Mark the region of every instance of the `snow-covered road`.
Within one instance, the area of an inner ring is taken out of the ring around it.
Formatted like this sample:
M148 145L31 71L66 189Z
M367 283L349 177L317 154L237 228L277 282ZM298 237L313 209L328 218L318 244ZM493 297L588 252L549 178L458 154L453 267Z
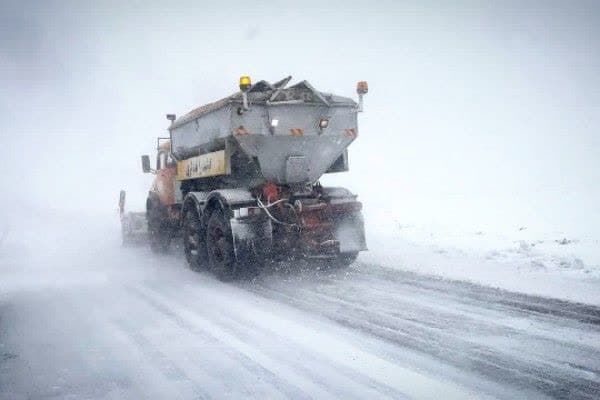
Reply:
M320 271L304 266L270 268L254 281L223 285L208 274L189 271L179 253L156 257L144 248L120 248L114 241L95 238L95 247L81 242L47 248L37 254L6 250L1 258L0 281L0 399L143 399L268 398L412 398L451 399L478 398L547 398L596 399L600 397L600 311L598 307L512 293L461 282L444 280L359 262L344 271Z

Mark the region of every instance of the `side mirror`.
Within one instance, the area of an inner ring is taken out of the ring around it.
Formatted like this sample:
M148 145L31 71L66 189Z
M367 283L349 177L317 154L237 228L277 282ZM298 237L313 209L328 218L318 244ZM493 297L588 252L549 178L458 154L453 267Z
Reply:
M150 164L150 159L148 155L142 155L141 157L142 165L142 169L144 173L150 173L152 170Z

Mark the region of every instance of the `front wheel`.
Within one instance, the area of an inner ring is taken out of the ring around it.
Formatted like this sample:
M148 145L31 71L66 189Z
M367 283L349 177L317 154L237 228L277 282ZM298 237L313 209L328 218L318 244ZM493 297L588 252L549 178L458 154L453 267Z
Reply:
M151 209L148 213L148 223L149 239L151 250L156 253L166 253L170 247L171 237L171 230L168 225L155 209Z
M206 241L209 265L211 270L217 277L220 281L230 281L236 279L239 274L239 269L235 257L230 221L222 210L216 210L211 215L208 221L206 231Z

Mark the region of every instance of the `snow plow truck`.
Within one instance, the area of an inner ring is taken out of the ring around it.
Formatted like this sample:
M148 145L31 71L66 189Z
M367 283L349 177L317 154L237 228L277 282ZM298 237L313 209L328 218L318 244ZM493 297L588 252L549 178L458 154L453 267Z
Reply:
M361 204L353 193L341 187L323 187L318 180L323 174L348 171L348 147L358 136L357 113L362 111L362 96L368 92L367 82L357 83L358 102L348 98L317 91L306 80L289 87L290 76L272 84L264 80L253 84L248 76L240 77L239 92L215 102L201 106L178 118L173 114L167 114L169 137L157 139L156 169L151 167L149 155L142 156L143 172L156 174L147 198L146 215L150 246L154 252L166 252L173 238L181 236L186 259L193 270L208 269L220 279L226 281L256 273L265 262L304 259L320 259L332 266L342 267L351 264L366 246Z

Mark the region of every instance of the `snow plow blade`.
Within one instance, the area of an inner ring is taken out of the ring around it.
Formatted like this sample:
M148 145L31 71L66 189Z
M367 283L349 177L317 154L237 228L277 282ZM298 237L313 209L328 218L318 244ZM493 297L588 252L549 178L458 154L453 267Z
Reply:
M125 212L125 206L126 192L121 189L119 201L119 207L121 227L122 243L123 245L144 244L147 242L148 234L146 218L146 212Z

